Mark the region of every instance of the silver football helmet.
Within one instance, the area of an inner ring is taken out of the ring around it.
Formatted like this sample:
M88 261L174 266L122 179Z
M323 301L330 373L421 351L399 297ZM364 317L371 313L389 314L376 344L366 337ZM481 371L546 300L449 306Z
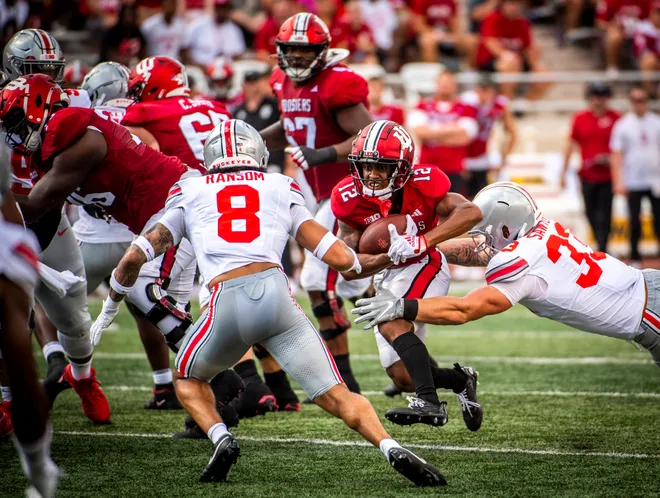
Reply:
M204 148L204 162L207 170L219 172L228 171L253 170L267 171L269 153L263 140L255 128L241 120L233 119L223 121L214 128L206 140Z
M28 74L41 73L52 77L58 84L62 84L66 61L58 43L52 35L42 29L25 29L16 33L8 42L3 51L3 70L11 80Z
M512 182L496 182L486 187L479 192L473 202L482 210L483 220L468 232L475 242L477 254L487 262L498 252L515 240L524 236L533 229L540 214L535 202L529 193L521 186Z
M128 90L129 70L124 65L114 62L103 62L95 66L85 77L81 85L81 89L86 90L91 100L93 107L105 105L112 100L125 98Z

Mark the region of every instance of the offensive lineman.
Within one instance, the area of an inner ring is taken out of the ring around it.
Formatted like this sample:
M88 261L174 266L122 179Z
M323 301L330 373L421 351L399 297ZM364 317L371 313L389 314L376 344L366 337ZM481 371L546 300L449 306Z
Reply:
M361 255L363 266L361 275L342 273L346 279L375 275L376 295L384 291L409 299L447 294L450 277L447 261L434 247L438 243L464 233L481 220L481 211L460 194L449 193L450 183L446 175L433 165L413 165L415 149L413 140L404 128L392 121L381 120L373 123L360 132L354 142L349 157L352 175L340 181L333 191L331 199L332 209L339 222L339 238L356 251L362 234L371 223L391 214L404 214L409 217L405 238L395 233L389 253L374 255ZM422 423L439 426L447 422L446 403L439 401L436 388L452 389L457 395L467 427L473 431L479 430L484 413L476 398L477 373L474 369L456 364L455 369L439 368L431 363L424 341L427 331L422 323L396 318L391 322L381 324L375 332L382 366L401 391L416 391L417 397L409 397L409 408L394 408L386 413L388 420L403 425ZM445 221L438 225L439 217Z
M365 80L340 62L349 54L329 51L331 37L325 23L314 14L302 13L288 18L282 25L276 39L278 65L271 77L271 85L280 105L281 120L260 132L271 150L285 148L297 165L303 169L306 179L320 205L314 219L336 234L336 220L330 208L329 198L334 186L348 174L348 165L344 162L350 152L353 139L358 132L373 121L368 109L368 86ZM350 327L340 296L351 298L363 295L371 283L367 280L346 281L335 271L307 251L301 275L301 285L309 293L313 312L319 323L320 332L335 360L342 376L351 391L359 393L359 386L350 367L347 331Z
M187 233L196 251L201 272L211 291L209 308L186 337L176 359L176 391L183 405L209 436L215 446L212 457L200 476L202 482L225 481L228 472L240 455L238 444L216 411L208 381L223 369L231 367L253 344L259 343L269 351L280 365L301 384L306 393L322 408L339 418L380 449L394 468L417 485L438 486L447 483L434 467L402 447L386 433L371 405L365 398L348 390L321 338L289 292L288 281L280 265L281 254L290 235L319 258L341 271L360 271L359 256L311 217L299 187L291 178L275 173L267 173L268 151L257 131L245 122L230 119L217 126L205 145L205 160L209 173L200 178L183 179L171 188L163 217L132 245L113 274L110 293L93 327L97 338L116 316L123 296L129 292L143 264L169 249Z
M461 298L445 297L409 301L386 293L374 299L360 300L354 312L361 315L355 322L368 322L366 327L398 317L442 325L454 325L476 320L484 316L502 313L518 302L539 316L546 317L584 331L636 342L649 351L656 365L660 366L660 270L637 270L602 252L595 252L581 242L559 223L544 217L527 191L516 183L498 182L487 187L476 196L474 202L484 212L484 219L470 234L484 240L456 239L438 245L449 261L458 264L476 266L487 264L486 285Z

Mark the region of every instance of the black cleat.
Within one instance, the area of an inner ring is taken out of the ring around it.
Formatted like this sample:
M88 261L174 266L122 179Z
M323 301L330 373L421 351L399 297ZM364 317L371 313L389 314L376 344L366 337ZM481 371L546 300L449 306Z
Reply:
M228 369L218 374L209 382L212 389L218 405L218 411L221 411L223 407L227 405L244 391L246 387L242 379L234 370Z
M228 404L236 410L240 418L251 418L260 415L264 415L269 412L276 412L279 408L277 404L276 399L272 392L264 382L260 381L247 384L245 390L235 399Z
M232 465L236 463L240 455L240 451L238 443L234 437L228 433L221 438L215 446L213 454L209 462L200 475L200 482L225 482L229 471Z
M299 399L293 390L284 372L281 372L282 375L277 375L280 377L275 379L271 376L265 375L266 384L271 390L276 399L276 402L279 408L279 411L292 411L299 412L301 407Z
M467 377L467 381L464 390L457 394L459 405L461 408L465 424L470 431L477 431L481 426L483 419L483 409L477 399L478 372L474 368L467 366L462 368L457 362L454 366L454 368L464 373Z
M151 410L180 410L182 407L173 388L164 388L162 389L154 389L154 394L153 398L144 404L144 409Z
M187 415L185 419L185 431L173 434L173 439L208 439L208 437L205 432L204 432L190 415Z
M448 484L445 478L435 467L405 448L399 447L390 449L388 453L388 460L394 469L416 485L429 487L434 486L444 486Z
M57 396L63 391L72 387L64 380L64 370L68 364L68 362L62 354L58 355L54 353L48 365L48 372L42 383L44 389L47 395L51 409Z
M391 384L384 388L383 392L386 396L391 397L401 396L402 392L395 384Z
M406 426L416 424L425 424L434 427L439 427L445 425L448 420L448 415L446 409L446 402L442 401L439 406L433 404L420 398L412 396L408 396L409 406L406 408L393 408L387 411L385 415L386 419L398 425Z

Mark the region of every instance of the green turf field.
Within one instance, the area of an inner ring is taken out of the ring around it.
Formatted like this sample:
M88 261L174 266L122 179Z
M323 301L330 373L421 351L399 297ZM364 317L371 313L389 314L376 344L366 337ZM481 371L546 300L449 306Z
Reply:
M59 496L88 497L165 496L297 496L357 496L392 497L437 495L466 496L651 496L660 493L660 373L647 356L625 342L582 333L536 317L519 306L503 315L460 327L431 327L427 341L430 352L445 366L457 360L476 367L480 373L480 400L485 407L484 425L477 434L466 430L453 393L440 394L449 402L449 423L440 429L396 427L383 419L384 412L393 405L405 405L405 399L392 400L379 393L389 381L380 366L372 332L353 330L350 337L354 371L364 390L393 436L441 469L450 482L447 488L417 489L391 469L378 449L366 446L358 436L315 406L304 406L300 413L278 413L243 421L234 430L243 454L226 484L202 485L196 479L211 454L209 441L173 441L169 434L182 428L183 412L154 413L143 410L142 405L150 396L151 375L132 321L126 312L119 315L117 331L106 331L94 363L112 408L112 426L94 428L83 415L76 394L68 390L57 399L52 417L55 429L52 457L65 470ZM26 483L10 440L0 441L0 496L22 496ZM101 303L93 303L90 310L95 317Z

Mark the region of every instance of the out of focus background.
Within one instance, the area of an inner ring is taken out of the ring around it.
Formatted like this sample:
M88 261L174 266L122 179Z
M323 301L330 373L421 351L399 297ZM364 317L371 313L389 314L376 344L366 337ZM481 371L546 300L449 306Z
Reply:
M333 48L347 48L351 53L348 63L370 81L372 111L376 117L402 121L412 132L428 109L418 105L420 98L448 92L457 100L476 84L482 93L492 88L507 108L506 117L497 111L480 118L494 121L493 132L485 135L487 160L472 161L468 150L458 173L451 171L456 188L469 196L485 182L509 179L527 185L548 217L558 219L591 245L639 266L656 266L658 253L653 212L660 214L660 141L656 116L660 53L660 3L656 0L303 0L49 0L45 1L1 0L0 23L5 43L18 28L39 27L50 31L60 43L69 65L66 72L67 86L77 87L88 68L101 61L114 60L130 66L147 55L169 55L186 63L195 95L223 100L237 117L262 126L277 118L276 102L270 100L267 65L276 65L274 38L282 21L301 10L318 14L330 28ZM628 172L620 183L612 185L609 169L615 160ZM450 88L436 77L441 72L454 72L458 88ZM425 155L425 144L418 140L418 153ZM624 117L627 123L617 131L616 122ZM443 168L443 158L428 154ZM282 167L283 156L274 158ZM455 278L471 278L459 272Z

